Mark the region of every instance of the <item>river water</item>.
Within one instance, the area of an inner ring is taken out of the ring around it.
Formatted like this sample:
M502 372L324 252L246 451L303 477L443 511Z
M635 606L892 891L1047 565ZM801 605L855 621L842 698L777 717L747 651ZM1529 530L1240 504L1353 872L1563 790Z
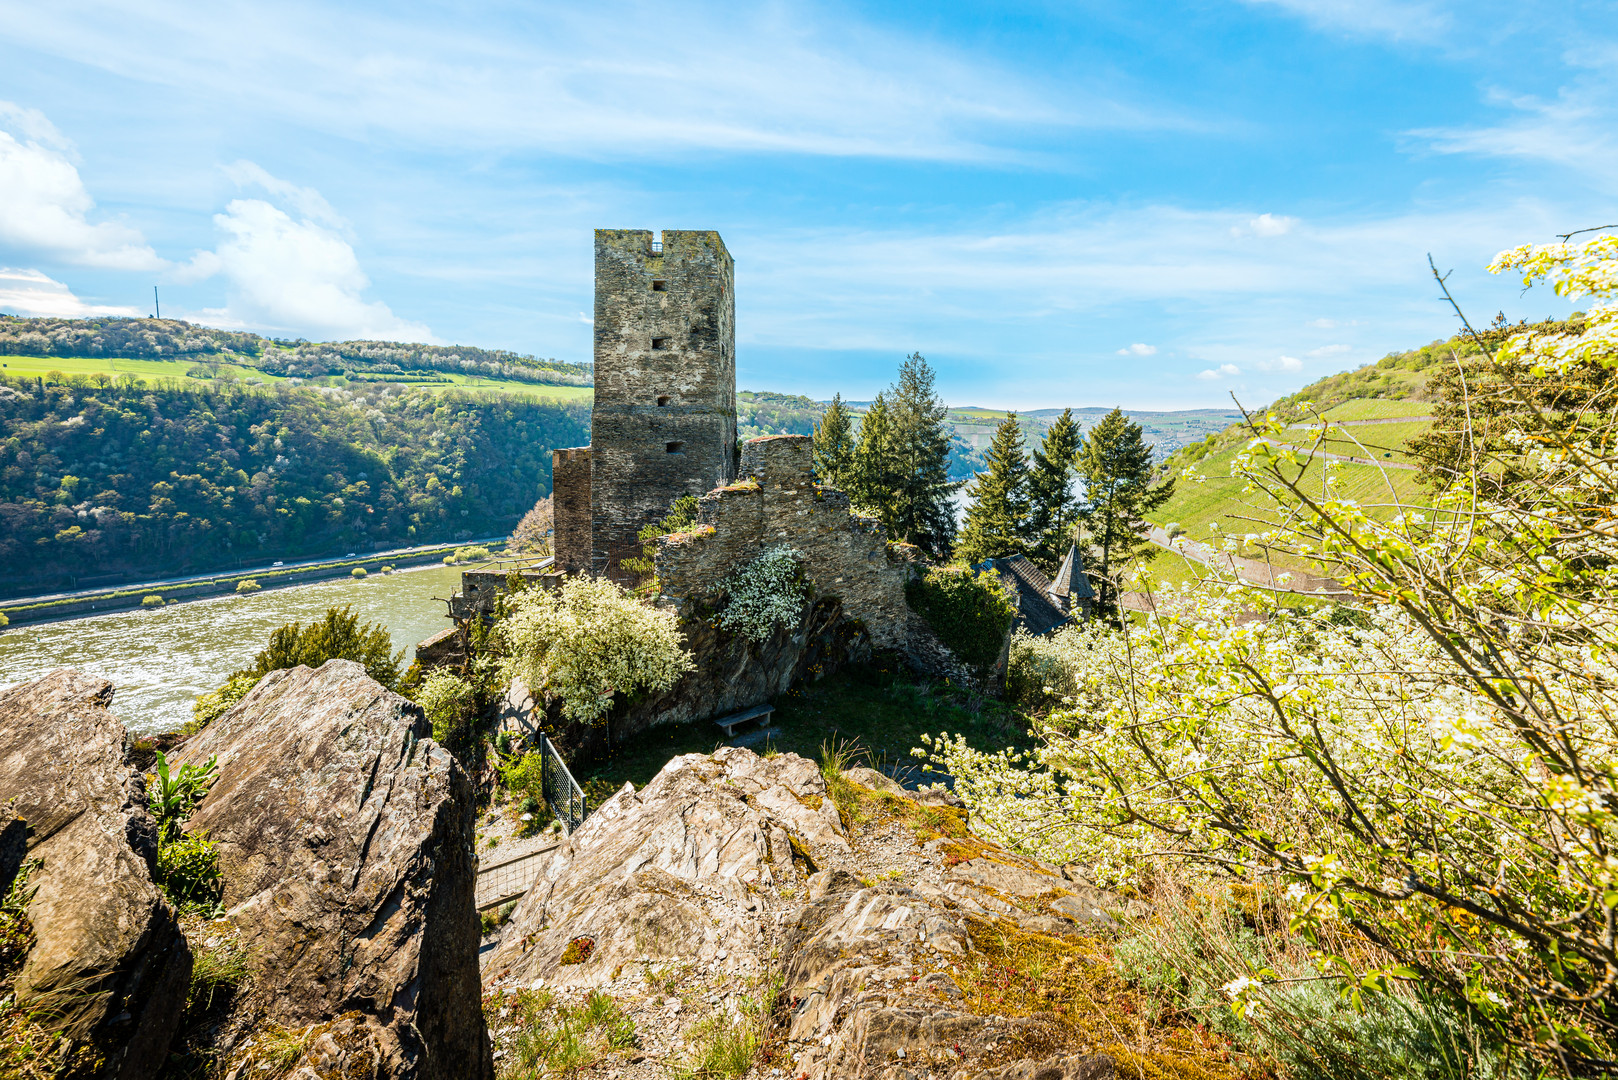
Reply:
M372 576L358 581L346 578L243 595L230 595L146 610L136 610L33 626L0 629L0 686L30 680L61 667L73 667L110 679L116 687L112 710L132 731L143 732L170 730L190 719L193 698L218 686L234 671L248 666L277 626L320 619L328 607L351 605L362 622L381 622L391 633L395 650L405 648L407 664L416 643L450 626L443 601L459 587L459 569L439 566Z

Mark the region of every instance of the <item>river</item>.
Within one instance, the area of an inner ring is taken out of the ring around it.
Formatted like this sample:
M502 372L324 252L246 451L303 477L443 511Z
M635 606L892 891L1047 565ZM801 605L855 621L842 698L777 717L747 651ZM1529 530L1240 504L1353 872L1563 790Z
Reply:
M135 610L34 626L8 627L0 631L0 686L30 680L61 667L72 667L110 679L116 688L112 710L134 732L171 730L190 719L193 698L220 685L233 671L248 666L274 629L286 623L318 620L328 607L350 605L363 622L381 622L391 633L395 650L405 648L407 664L416 643L450 626L442 601L459 587L460 569L440 566L372 576L363 580L341 579L248 594L223 596L147 610Z

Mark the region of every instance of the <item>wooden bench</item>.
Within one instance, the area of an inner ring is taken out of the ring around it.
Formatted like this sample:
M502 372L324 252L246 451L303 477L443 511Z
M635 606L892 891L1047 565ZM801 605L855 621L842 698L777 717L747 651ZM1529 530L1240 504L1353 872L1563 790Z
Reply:
M727 738L734 737L734 730L739 724L758 719L761 727L769 727L774 710L773 705L765 704L740 711L715 720L715 724L723 728Z

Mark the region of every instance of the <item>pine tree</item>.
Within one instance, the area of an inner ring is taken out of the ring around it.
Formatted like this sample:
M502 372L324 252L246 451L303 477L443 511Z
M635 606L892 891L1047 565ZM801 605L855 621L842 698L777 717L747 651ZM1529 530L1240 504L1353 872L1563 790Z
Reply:
M1008 412L1005 420L999 426L986 456L987 468L969 482L968 491L972 499L956 551L957 555L971 566L983 560L1024 553L1029 504L1028 499L1029 468L1021 430L1014 413Z
M827 408L813 434L813 457L815 473L823 483L846 490L847 477L853 462L855 446L849 410L843 405L839 392Z
M1115 608L1116 599L1112 576L1114 568L1135 557L1149 558L1156 552L1145 538L1148 527L1143 517L1171 496L1174 484L1172 478L1153 488L1151 453L1143 438L1141 426L1128 420L1117 407L1091 430L1082 443L1074 464L1086 490L1079 514L1089 543L1101 550L1098 602L1104 609Z
M1033 451L1033 465L1028 481L1029 510L1025 535L1030 550L1029 557L1047 573L1053 573L1063 558L1073 538L1073 527L1078 520L1079 500L1072 488L1076 457L1081 443L1079 430L1070 409L1066 409L1048 430L1040 446Z
M889 400L894 479L892 532L895 538L917 545L935 557L947 556L954 544L956 525L952 496L962 485L948 478L950 430L947 424L947 407L936 393L933 371L919 352L907 356Z
M855 508L878 518L889 536L895 535L894 502L892 496L895 480L890 417L885 393L879 393L869 409L861 420L850 466L845 475L845 488Z

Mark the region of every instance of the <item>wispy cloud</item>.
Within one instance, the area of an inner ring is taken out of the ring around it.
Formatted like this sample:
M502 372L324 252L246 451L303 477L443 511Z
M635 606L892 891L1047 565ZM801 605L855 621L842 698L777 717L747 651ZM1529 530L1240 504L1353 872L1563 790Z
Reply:
M1290 373L1301 372L1304 366L1302 361L1298 358L1286 355L1281 355L1272 360L1262 360L1254 362L1253 367L1258 370L1266 372L1283 372Z
M0 100L0 245L24 253L91 267L132 270L155 269L163 264L138 230L117 221L91 221L95 205L77 170L73 146L41 112Z
M12 11L7 37L135 80L199 89L237 101L247 110L289 118L317 130L354 134L379 130L405 142L534 149L608 159L699 149L910 159L977 160L1023 158L1011 133L1036 127L1054 130L1182 129L1197 125L1184 113L1133 99L1116 71L1090 85L1052 87L1006 66L852 17L777 4L758 6L647 3L481 9L470 23L459 9L405 19L343 6L294 4L257 14L238 8L219 18L118 3L41 4Z
M1453 20L1449 13L1436 4L1409 0L1244 0L1247 4L1273 7L1303 19L1317 28L1358 37L1374 37L1425 42L1438 40L1452 28Z
M1241 374L1240 368L1233 364L1225 363L1218 367L1204 370L1198 373L1196 377L1200 380L1209 381L1219 380L1223 378L1237 376Z
M53 279L38 270L0 267L0 312L26 316L79 318L98 315L137 316L143 313L130 306L96 304L81 299L64 283Z
M1155 355L1158 351L1157 347L1149 344L1141 343L1134 343L1125 348L1117 349L1117 355L1124 356L1148 356Z

